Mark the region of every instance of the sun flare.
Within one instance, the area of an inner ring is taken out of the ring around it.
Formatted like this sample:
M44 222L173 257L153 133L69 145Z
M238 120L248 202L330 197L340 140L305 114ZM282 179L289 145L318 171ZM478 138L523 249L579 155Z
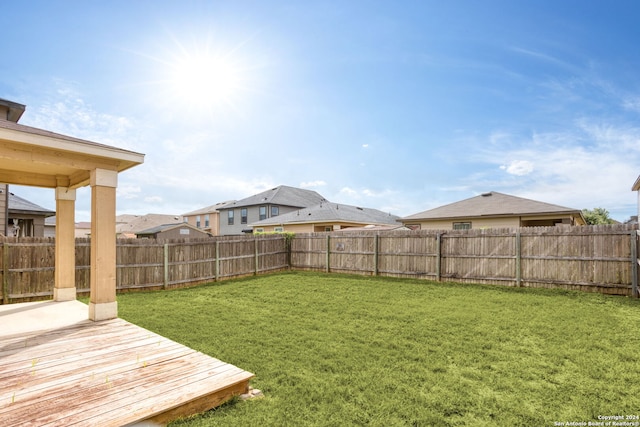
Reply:
M224 104L231 104L241 88L241 70L230 59L217 56L206 54L187 55L176 62L173 66L172 74L170 78L172 89L176 96L196 107L212 106Z

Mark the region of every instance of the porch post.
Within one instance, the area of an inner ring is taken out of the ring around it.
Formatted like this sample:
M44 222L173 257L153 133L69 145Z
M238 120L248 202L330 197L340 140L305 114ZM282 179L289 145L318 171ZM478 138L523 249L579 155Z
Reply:
M96 321L117 318L116 285L116 231L115 227L117 172L103 169L96 169L91 171L90 182L92 195L91 202L91 259L89 319Z
M65 187L57 187L55 191L56 201L56 219L55 242L55 276L54 293L53 297L55 301L67 301L76 299L75 274L75 210L76 190Z

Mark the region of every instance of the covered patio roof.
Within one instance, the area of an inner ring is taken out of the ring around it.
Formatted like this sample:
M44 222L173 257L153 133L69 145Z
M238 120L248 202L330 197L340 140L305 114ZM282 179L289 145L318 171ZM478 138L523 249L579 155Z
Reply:
M97 168L121 172L144 162L144 155L142 154L31 127L8 121L0 120L0 182L12 184L52 188L63 186L74 189L90 184L90 171Z
M60 301L75 300L75 212L76 188L91 185L91 293L89 309L89 319L100 320L117 317L115 270L116 266L115 200L118 173L144 162L144 154L55 133L45 130L18 124L25 107L14 102L0 99L0 182L6 183L55 189L56 205L56 263L54 299Z

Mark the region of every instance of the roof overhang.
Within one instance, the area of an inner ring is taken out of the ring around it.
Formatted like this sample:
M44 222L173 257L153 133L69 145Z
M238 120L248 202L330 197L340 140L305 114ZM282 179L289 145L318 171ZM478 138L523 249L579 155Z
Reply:
M78 188L89 184L91 170L103 169L121 172L144 162L144 154L134 152L50 132L6 121L0 121L0 182L13 184L51 188L61 187Z
M640 176L638 176L638 177L633 185L632 190L633 191L640 191Z
M399 221L403 223L412 223L434 221L450 221L461 220L484 219L498 218L517 217L523 218L530 217L578 217L586 224L582 211L576 210L574 211L542 212L520 213L508 213L502 214L480 215L453 216L441 217L424 217L420 218L416 217L410 217L400 218Z

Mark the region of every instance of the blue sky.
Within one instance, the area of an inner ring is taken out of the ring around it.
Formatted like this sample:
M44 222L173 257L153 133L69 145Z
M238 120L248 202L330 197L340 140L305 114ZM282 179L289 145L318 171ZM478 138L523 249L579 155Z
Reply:
M281 184L314 189L331 201L369 207L405 216L492 190L574 208L604 207L620 222L637 212L632 185L640 173L640 25L640 3L633 1L299 1L43 1L23 1L4 4L0 20L5 35L0 80L0 97L28 105L21 123L144 153L146 163L119 175L117 213L157 213L180 214L225 200L239 199ZM55 206L53 191L13 186L13 192L50 209ZM89 220L90 190L78 190L76 220Z

